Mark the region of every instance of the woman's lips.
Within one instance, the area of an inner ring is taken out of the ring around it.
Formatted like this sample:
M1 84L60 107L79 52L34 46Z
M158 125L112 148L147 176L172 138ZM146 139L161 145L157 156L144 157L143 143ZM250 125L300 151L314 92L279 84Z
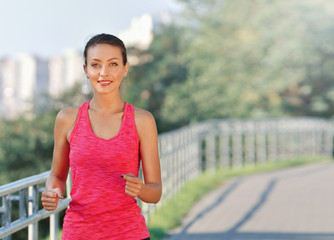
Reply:
M111 84L113 82L110 80L101 80L97 82L102 86L107 86Z

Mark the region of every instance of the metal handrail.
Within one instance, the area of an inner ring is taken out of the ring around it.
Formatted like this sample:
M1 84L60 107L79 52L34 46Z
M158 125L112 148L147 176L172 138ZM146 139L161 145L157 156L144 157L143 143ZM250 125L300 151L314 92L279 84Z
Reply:
M16 181L2 186L0 186L0 195L3 205L0 209L0 213L4 214L2 221L2 226L0 229L0 239L6 240L10 240L12 234L27 227L28 227L28 240L38 240L38 222L43 219L50 218L50 240L56 240L58 232L58 213L66 209L68 206L71 200L69 196L70 180L67 181L67 198L59 200L57 209L53 211L47 211L43 209L38 209L40 197L40 192L44 190L44 187L37 187L41 184L45 184L50 173L50 171L46 171L46 172L22 179ZM19 212L20 218L14 221L11 218L11 210L12 212L11 203L13 201L19 201ZM14 194L19 193L18 196Z
M50 171L48 171L43 173L29 177L15 181L11 183L1 186L0 187L0 197L13 193L17 192L30 186L36 185L40 184L45 183L50 173Z
M47 211L43 209L34 214L23 219L19 219L13 222L8 226L2 227L0 230L0 239L9 236L14 233L29 226L30 225L38 222L41 220L45 219L66 209L68 206L71 199L63 199L65 200L60 200L57 209L54 211Z

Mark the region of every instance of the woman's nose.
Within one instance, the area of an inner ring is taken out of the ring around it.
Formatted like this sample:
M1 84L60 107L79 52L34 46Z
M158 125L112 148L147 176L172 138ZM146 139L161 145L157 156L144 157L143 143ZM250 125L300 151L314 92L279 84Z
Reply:
M100 74L102 76L108 76L109 74L108 68L106 66L102 66Z

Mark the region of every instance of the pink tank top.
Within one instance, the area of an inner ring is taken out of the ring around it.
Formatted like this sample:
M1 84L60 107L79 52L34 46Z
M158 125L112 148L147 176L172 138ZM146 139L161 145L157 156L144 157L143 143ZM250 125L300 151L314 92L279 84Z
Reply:
M97 137L92 131L89 118L88 111L90 100L79 108L78 114L75 126L70 136L70 154L69 154L72 179L71 200L64 219L62 240L84 240L117 239L136 240L148 238L149 234L144 218L139 207L135 199L125 194L125 180L121 178L121 174L133 173L137 177L140 165L139 146L139 142L134 119L134 107L125 102L123 117L121 127L117 135L112 138L107 140Z

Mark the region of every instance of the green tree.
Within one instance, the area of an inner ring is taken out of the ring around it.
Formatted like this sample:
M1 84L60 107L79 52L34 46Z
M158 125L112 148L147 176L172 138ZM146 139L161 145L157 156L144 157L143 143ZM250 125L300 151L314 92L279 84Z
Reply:
M186 64L181 56L181 53L183 49L181 37L183 29L173 24L161 24L154 33L154 38L149 49L142 51L135 49L129 49L129 52L135 54L139 60L139 64L135 66L131 66L125 96L127 101L133 103L137 106L149 110L155 117L159 132L168 130L173 127L169 125L161 116L161 110L165 100L167 88L168 89L175 84L183 83L187 77L187 71Z
M4 120L0 121L0 156L1 174L0 172L1 179L0 184L6 183L26 177L46 171L50 168L50 160L52 156L53 141L52 138L52 126L51 116L45 116L41 116L33 121L22 118L14 121Z
M22 178L41 173L50 169L53 149L53 131L55 118L60 109L71 106L78 106L83 102L90 98L91 94L86 95L82 93L80 85L76 85L57 98L53 98L49 96L44 96L46 103L43 108L36 110L36 113L32 119L30 114L28 119L23 115L17 119L10 120L0 119L0 185L8 183Z
M184 33L185 47L182 56L187 63L188 79L183 83L175 85L167 90L165 102L162 111L162 117L168 121L180 125L211 118L231 118L262 117L292 115L308 115L333 116L333 108L334 86L332 70L333 64L332 56L334 52L330 43L333 38L334 16L333 9L328 1L317 1L313 0L303 1L256 0L250 1L239 0L211 1L184 0L183 24L191 27Z

